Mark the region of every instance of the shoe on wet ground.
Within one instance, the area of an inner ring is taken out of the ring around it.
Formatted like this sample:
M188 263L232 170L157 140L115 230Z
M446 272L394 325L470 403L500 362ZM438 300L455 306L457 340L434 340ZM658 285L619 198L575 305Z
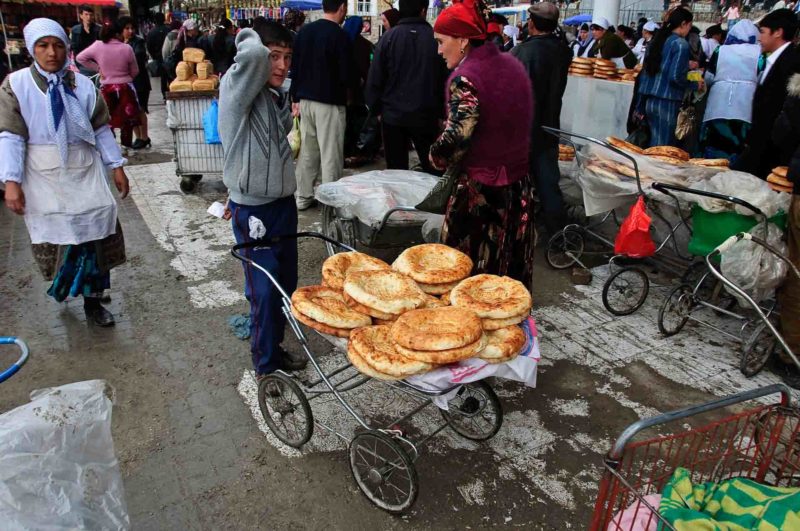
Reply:
M91 299L88 303L85 299L84 307L84 311L88 322L101 327L109 327L115 325L115 319L113 314L101 305L98 299Z

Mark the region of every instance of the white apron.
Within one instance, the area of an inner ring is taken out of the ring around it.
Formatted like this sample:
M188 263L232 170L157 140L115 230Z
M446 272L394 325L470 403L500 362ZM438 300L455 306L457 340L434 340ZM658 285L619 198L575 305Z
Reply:
M752 120L752 104L757 86L757 72L760 49L759 45L739 44L720 46L716 74L710 87L706 109L703 122L717 119L740 120L750 124Z
M94 147L86 143L70 144L67 166L63 167L57 146L53 144L29 144L27 146L26 171L22 186L25 197L25 221L33 244L46 243L63 245L84 243L105 238L115 233L117 214L117 205L108 185L105 167L100 155Z

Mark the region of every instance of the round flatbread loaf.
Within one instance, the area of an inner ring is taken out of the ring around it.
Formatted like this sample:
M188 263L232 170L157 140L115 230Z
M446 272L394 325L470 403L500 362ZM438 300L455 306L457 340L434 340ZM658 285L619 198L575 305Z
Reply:
M382 312L361 304L345 293L343 295L345 302L349 307L358 312L375 318L387 320L394 320L398 316L393 314Z
M610 136L606 138L606 142L611 145L620 149L638 154L643 154L644 150L638 146L616 137Z
M365 375L375 379L392 381L393 380L399 380L403 378L380 373L373 368L361 357L359 353L354 350L351 345L348 344L347 355L350 362L358 371Z
M647 155L652 159L665 163L673 165L680 165L686 163L686 161L679 159L667 156L653 155Z
M415 360L404 356L398 353L390 337L390 326L370 326L358 329L351 334L348 349L354 349L363 360L374 369L380 373L396 377L405 377L430 371L433 367L431 364Z
M297 289L291 296L292 305L302 314L320 323L336 328L354 328L371 325L370 317L351 308L346 304L343 294L339 291L325 286L305 286Z
M669 157L681 160L682 161L688 162L691 156L684 150L671 146L655 146L644 150L644 154L654 156Z
M791 187L780 186L780 185L770 183L769 185L774 191L784 193L793 193L794 189L793 186Z
M442 307L449 306L449 302L447 302L435 296L431 295L427 295L426 299L421 308L437 308Z
M486 344L486 336L482 335L479 340L471 344L458 348L435 351L424 351L409 349L395 343L395 348L399 354L410 359L436 365L442 365L456 362L475 357L482 351Z
M307 326L320 332L338 337L348 338L353 329L345 329L332 327L314 320L302 314L294 306L290 309L296 319Z
M446 293L450 291L457 285L459 281L440 284L428 284L417 282L417 283L421 290L427 294L434 295L440 295Z
M611 60L599 58L594 58L594 62L596 66L605 66L612 67L616 69L617 67L615 62Z
M793 187L793 183L786 178L781 176L774 173L771 173L767 178L767 182L783 187Z
M559 144L558 149L560 154L564 153L565 154L575 154L575 150L572 146L562 145L564 144Z
M341 252L333 255L325 260L322 266L322 279L324 285L340 290L343 289L344 282L348 273L367 270L390 270L390 265L381 260L360 252Z
M464 308L474 311L480 318L499 319L504 319L529 312L532 305L532 299L529 292L522 283L509 277L486 274L481 274L469 278L461 282L451 293L451 304L456 307Z
M780 166L773 169L772 173L780 177L785 178L787 177L788 173L788 166Z
M614 181L619 181L620 177L613 172L608 170L597 164L587 164L585 169L592 172L601 177Z
M695 158L691 158L689 161L690 164L707 167L716 167L725 168L729 167L730 163L729 159L713 159Z
M434 285L457 282L467 277L472 270L473 262L467 255L451 247L441 244L422 244L407 249L401 253L392 265L393 269L407 275L417 282Z
M590 65L594 63L593 58L589 58L575 57L577 58L573 58L571 64L575 65L576 64L590 64Z
M507 361L517 356L526 343L526 339L525 334L519 326L512 326L492 331L487 333L487 346L479 353L479 357L491 363L498 363Z
M401 315L392 326L392 340L398 345L408 349L428 351L455 349L471 344L479 340L483 332L480 320L475 312L466 309L447 306L446 307L414 310Z
M482 319L482 326L485 331L491 331L500 329L519 324L529 317L530 313L525 313L505 319Z
M425 299L425 294L412 279L400 273L390 270L380 270L376 271L361 271L348 274L344 284L344 292L357 302L369 308L375 309L381 312L397 315L421 306Z

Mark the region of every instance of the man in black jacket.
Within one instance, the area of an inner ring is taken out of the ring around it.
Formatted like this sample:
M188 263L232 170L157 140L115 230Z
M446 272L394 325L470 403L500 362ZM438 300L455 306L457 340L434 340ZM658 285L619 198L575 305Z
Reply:
M789 9L779 9L766 15L759 24L762 52L769 54L764 62L764 67L760 74L753 104L751 129L745 142L745 149L733 168L765 178L773 167L781 165L782 157L779 149L771 139L772 128L783 106L787 93L787 83L790 76L798 70L800 58L792 42L798 28L797 17Z
M426 22L427 1L415 0L400 0L399 9L401 18L398 24L385 34L376 46L365 89L366 102L371 112L381 116L386 162L388 169L409 169L408 140L412 140L424 172L436 173L428 160L428 153L439 132L438 121L444 114L444 94L447 71L445 63L438 54L432 27Z
M92 44L99 38L100 26L95 23L95 16L93 7L86 5L79 6L79 17L81 22L73 27L70 34L71 46L71 50L76 57L81 52ZM81 73L89 77L93 76L97 72L86 69L80 64L75 61Z
M164 14L159 12L154 15L155 26L147 33L146 46L147 50L151 58L158 66L159 76L161 80L161 89L162 97L165 97L168 87L168 78L163 71L163 64L162 49L164 41L171 29L165 23L165 19Z
M550 2L541 2L530 7L528 24L530 39L516 47L510 52L522 62L529 74L532 84L534 100L534 109L531 139L530 170L533 177L541 206L547 231L552 234L563 228L566 222L566 212L559 184L560 176L558 165L558 141L556 137L544 131L542 126L559 128L562 99L566 86L569 65L572 59L572 53L564 42L553 34L559 18L558 8Z

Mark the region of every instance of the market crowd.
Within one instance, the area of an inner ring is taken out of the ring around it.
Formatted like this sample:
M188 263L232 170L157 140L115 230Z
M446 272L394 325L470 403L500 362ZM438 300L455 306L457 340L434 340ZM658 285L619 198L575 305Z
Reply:
M48 18L31 21L23 31L33 65L8 75L0 89L0 178L5 184L5 205L25 218L42 272L54 280L50 293L58 300L82 294L88 317L98 324L113 325L113 317L100 303L103 291L110 287L109 269L124 260L124 246L114 200L103 176L109 168L122 197L126 194L125 152L150 147L147 116L151 77L158 77L164 95L186 48L201 48L220 76L218 127L224 150L223 179L230 193L226 212L237 242L250 242L253 217L263 224L262 238L296 233L298 211L315 206L314 185L339 180L346 165L357 166L383 155L388 169L409 170L409 146L417 153L418 169L442 178L420 208L444 214L441 241L472 256L476 271L507 275L532 286L535 202L541 233L554 234L569 221L560 186L558 139L542 127L558 127L570 63L577 57L602 57L625 69L639 68L628 129L642 147L676 145L699 157L730 159L731 167L765 178L774 166L789 165L789 180L800 182L800 54L796 47L798 16L790 9L777 7L756 23L740 18L733 5L725 11L726 28L715 24L701 35L688 8L672 7L659 22L645 19L615 28L601 16L577 28L561 28L559 7L547 1L530 5L525 26L515 26L474 0L456 0L429 24L426 0L403 0L380 16L384 31L376 45L363 37L361 17L347 17L345 0L322 0L323 17L307 24L303 13L291 10L281 22L260 17L235 24L223 17L207 32L196 19L169 22L159 13L144 37L129 16L96 25L92 8L80 8L81 22L68 31ZM245 265L245 293L251 305L251 350L257 376L278 370L303 366L281 347L285 324L279 298L267 279ZM269 270L290 293L297 284L297 242L289 238L268 249L250 250L250 257ZM800 202L795 194L789 217L789 244L792 261L800 260ZM784 314L800 320L800 286L788 282L781 295ZM678 139L675 132L679 114L693 107L697 133ZM287 136L296 122L300 137L299 157L294 161ZM49 197L78 197L71 212L62 213ZM783 327L788 340L800 351L799 327ZM48 179L62 167L66 182ZM44 112L48 120L33 119Z

